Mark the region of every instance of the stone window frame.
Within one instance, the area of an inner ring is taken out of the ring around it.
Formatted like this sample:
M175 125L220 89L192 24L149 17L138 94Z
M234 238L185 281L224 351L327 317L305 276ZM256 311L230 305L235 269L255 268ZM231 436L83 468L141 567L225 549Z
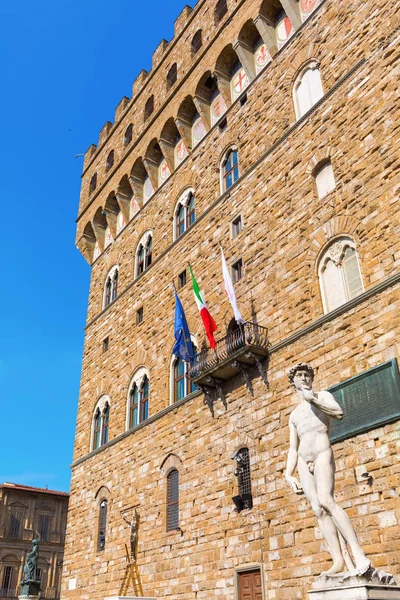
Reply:
M105 445L108 441L108 430L107 432L107 436L105 436L105 426L104 428L106 413L108 408L108 418L111 406L111 401L108 394L102 394L98 400L93 411L91 432L90 443L90 450L91 452ZM100 444L96 447L95 442L96 422L99 414L100 414Z
M195 223L196 219L196 199L194 189L193 187L189 187L184 190L180 195L176 203L174 208L173 219L173 241L176 241L180 237ZM184 207L184 228L182 232L178 236L177 224L177 220L178 210L180 207ZM188 209L190 203L193 197L194 201L194 219L193 223L190 223L190 213Z
M135 276L134 279L136 279L149 268L152 262L153 246L153 232L149 229L142 235L137 246L135 254L135 261L134 272ZM140 251L143 246L145 253L143 262L144 266L143 270L139 274L139 257ZM150 243L151 241L151 252L148 251Z
M243 230L244 228L244 221L243 214L239 212L230 222L230 236L232 240L237 238ZM240 231L236 233L234 229L236 225L236 223L240 223Z
M95 172L91 178L90 180L89 187L89 195L90 195L96 190L97 186L97 172Z
M201 48L203 44L202 33L202 29L198 29L194 35L191 41L191 48L192 56L195 56Z
M146 102L144 112L144 121L145 123L154 111L154 95L152 94L148 99Z
M165 506L163 511L162 509L162 523L163 529L168 535L173 537L182 533L181 528L182 523L181 514L179 516L179 528L168 530L167 523L167 478L170 472L176 470L179 474L179 491L180 491L185 480L186 471L182 462L179 456L171 452L164 460L161 465L160 469L162 476L162 480L165 487L164 492ZM180 493L179 495L179 506L182 506Z
M177 81L178 75L178 67L177 62L173 63L168 71L167 76L167 90L170 90L174 86Z
M329 259L333 261L338 267L341 267L341 263L343 259L344 253L347 247L352 248L355 252L356 259L362 288L361 293L365 290L364 281L361 268L359 256L356 243L351 237L345 234L343 234L330 240L321 251L317 262L318 268L318 278L324 313L327 314L335 308L330 309L323 279L323 270ZM343 287L346 299L340 306L351 300L348 293L346 280L343 268L340 268L342 278Z
M102 304L103 310L115 301L117 297L118 293L119 266L120 265L115 264L109 271L106 277L103 292L103 297ZM108 301L108 287L110 283L110 298Z
M114 149L112 149L107 156L106 161L106 172L110 170L113 166L115 161L115 153Z
M337 189L336 179L335 176L331 159L327 158L318 163L313 170L312 175L318 200L321 200ZM330 167L332 175L334 186L328 190L321 194L320 187L321 187L318 183L318 178L326 167Z
M310 58L307 62L302 64L298 70L294 79L292 89L292 96L295 112L296 117L296 121L303 117L308 112L312 109L315 104L325 95L324 89L322 84L321 67L321 62L314 58ZM309 70L318 70L319 75L322 94L318 99L316 99L313 103L307 110L303 111L301 110L298 97L298 90L302 82L305 75Z
M130 144L133 138L133 123L130 123L127 127L124 134L123 141L123 145L126 146Z
M126 403L126 421L125 425L126 431L129 431L138 425L132 425L131 427L130 420L130 415L131 395L132 389L136 386L139 391L138 412L138 424L144 422L146 420L140 420L141 408L141 397L140 393L147 379L149 387L149 393L147 398L147 402L149 406L150 390L150 373L148 367L141 365L135 369L130 380L128 388Z
M188 363L184 362L185 367L184 372L184 385L185 395L178 400L176 400L175 377L175 367L178 360L178 357L171 352L170 367L170 405L172 405L187 397L196 390L190 391L188 384L190 383L187 377L189 367ZM192 343L196 351L197 351L199 347L197 341L196 336L191 333L190 335Z

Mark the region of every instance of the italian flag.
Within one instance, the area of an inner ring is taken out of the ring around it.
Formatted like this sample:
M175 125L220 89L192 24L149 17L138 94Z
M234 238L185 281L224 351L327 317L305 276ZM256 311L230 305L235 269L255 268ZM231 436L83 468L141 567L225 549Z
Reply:
M213 333L217 330L217 326L214 320L208 310L202 294L198 285L197 281L195 280L191 266L189 265L190 272L192 281L193 289L195 299L205 330L211 348L214 349L216 348L216 342L214 338Z

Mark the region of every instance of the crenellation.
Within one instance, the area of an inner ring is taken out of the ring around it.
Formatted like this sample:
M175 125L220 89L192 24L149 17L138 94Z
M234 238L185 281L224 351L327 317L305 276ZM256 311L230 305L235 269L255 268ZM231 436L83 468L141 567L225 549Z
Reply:
M86 169L89 165L96 153L97 149L97 145L95 144L91 144L85 153L84 160L84 169Z
M113 127L113 123L109 121L107 121L102 128L99 133L98 146L101 146L105 141L108 137Z
M114 124L118 122L125 111L127 107L130 102L130 99L126 96L124 96L119 103L115 110Z
M186 5L181 12L177 18L174 23L174 37L178 37L180 34L185 28L189 19L192 16L193 10L192 6Z
M169 43L166 39L162 39L161 41L155 50L152 55L152 70L157 68L162 59L163 56L169 45Z

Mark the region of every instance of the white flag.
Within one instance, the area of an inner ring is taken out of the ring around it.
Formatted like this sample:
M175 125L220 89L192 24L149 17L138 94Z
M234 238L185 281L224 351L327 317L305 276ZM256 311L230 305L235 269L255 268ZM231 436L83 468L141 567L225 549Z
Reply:
M235 319L238 324L244 324L245 322L241 315L240 311L238 307L235 293L234 288L231 277L225 258L223 250L221 245L221 251L222 267L224 282L225 289L233 310Z

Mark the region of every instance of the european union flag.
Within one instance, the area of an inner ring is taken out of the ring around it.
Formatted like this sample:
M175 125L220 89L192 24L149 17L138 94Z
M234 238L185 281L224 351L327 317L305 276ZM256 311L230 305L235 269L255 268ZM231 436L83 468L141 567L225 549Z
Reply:
M175 308L174 331L174 335L176 342L173 348L173 354L185 361L190 363L194 358L194 352L189 330L184 311L176 290L174 290L176 304Z

